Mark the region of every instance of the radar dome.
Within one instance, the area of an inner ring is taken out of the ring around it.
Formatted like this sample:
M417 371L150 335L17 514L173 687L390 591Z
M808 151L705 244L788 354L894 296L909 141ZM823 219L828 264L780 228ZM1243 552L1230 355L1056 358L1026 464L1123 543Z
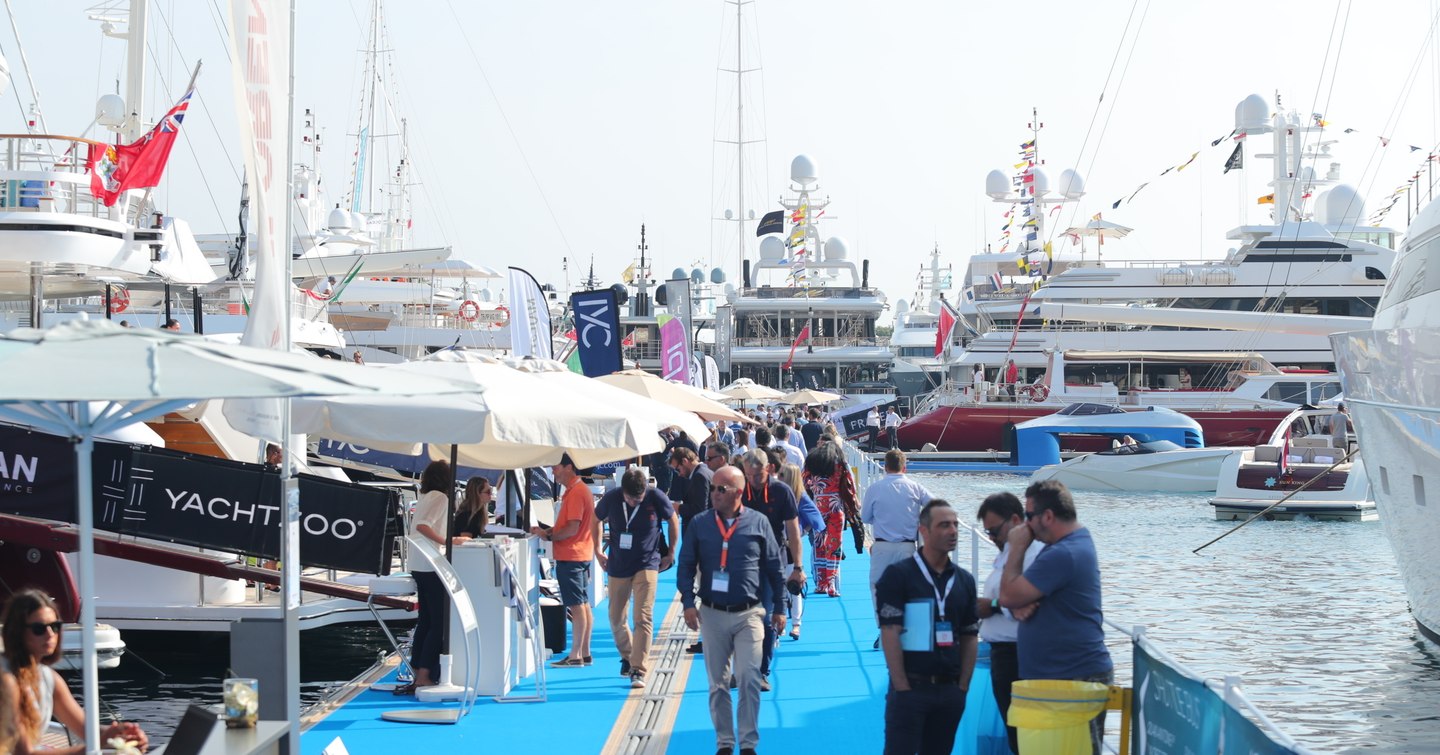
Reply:
M108 127L118 127L122 125L125 115L125 106L123 98L117 94L110 93L101 96L96 103L95 116L96 120L100 125ZM0 83L0 92L3 92L4 85ZM3 74L8 81L8 70ZM0 62L1 67L4 62Z
M478 292L478 297L479 301L487 303L491 302L493 299L493 292L489 289L483 289Z
M939 300L932 300L929 305L928 309L930 314L935 315L939 315L941 311L941 304Z
M694 268L690 273L689 277L693 283L700 284L704 282L705 278L704 272L698 268Z
M792 160L790 174L792 180L801 184L806 184L813 183L818 180L816 167L814 161L808 156L803 154L797 156Z
M848 255L848 250L845 242L840 237L832 237L824 242L824 259L827 261L843 261L847 259Z
M1009 194L1011 185L1009 177L1003 172L997 169L989 172L986 177L985 186L985 193L993 199L999 199L1003 198Z
M909 304L907 300L903 299L898 299L895 308L897 314L901 314L907 312L909 308Z
M1360 224L1365 213L1364 201L1354 187L1347 184L1339 184L1332 187L1324 196L1323 221L1328 225L1356 225Z
M716 284L723 284L726 280L726 274L722 268L716 267L711 270L710 277L711 283Z
M1267 131L1270 125L1270 107L1266 100L1258 94L1252 94L1240 102L1235 108L1235 129L1240 132Z
M617 283L610 286L610 289L615 292L617 305L622 305L622 306L628 302L629 295L624 283Z
M737 292L733 284L728 282L724 284L723 293L725 300L732 305L737 299Z
M688 277L686 271L682 268L677 267L671 273L670 280L686 279Z
M761 239L759 246L760 257L762 262L775 262L781 260L785 254L785 243L775 236L767 236Z
M350 213L338 207L330 211L327 221L327 228L335 232L350 230L352 226Z
M1032 168L1033 181L1032 184L1034 188L1035 195L1040 196L1048 193L1050 189L1050 180L1047 173L1041 168Z
M351 229L357 232L368 232L368 220L364 214L357 211L351 213Z
M1078 199L1083 196L1085 186L1083 177L1076 171L1072 169L1066 169L1060 174L1059 185L1059 193L1067 199Z

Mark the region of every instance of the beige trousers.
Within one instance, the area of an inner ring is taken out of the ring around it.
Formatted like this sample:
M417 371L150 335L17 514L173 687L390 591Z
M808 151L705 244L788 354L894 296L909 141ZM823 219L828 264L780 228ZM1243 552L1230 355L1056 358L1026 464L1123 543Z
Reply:
M645 569L638 572L631 578L609 578L609 622L616 646L622 658L629 661L632 671L645 675L648 671L647 662L653 636L653 615L658 571ZM633 614L634 632L633 637L626 615L626 606L633 601Z

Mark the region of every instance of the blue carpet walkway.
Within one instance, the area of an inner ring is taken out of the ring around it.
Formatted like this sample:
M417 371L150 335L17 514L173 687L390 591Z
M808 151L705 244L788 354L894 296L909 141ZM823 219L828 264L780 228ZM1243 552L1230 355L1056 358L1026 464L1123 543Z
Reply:
M868 554L848 553L842 569L842 597L806 597L801 641L782 637L772 671L773 692L762 693L760 752L879 753L883 748L883 714L887 676L881 651L871 649L876 633L868 586ZM352 755L453 751L456 746L502 746L507 753L601 753L631 692L627 681L618 676L619 660L608 625L606 603L595 609L597 623L592 640L593 667L547 671L549 702L542 704L500 704L484 697L458 725L408 725L380 721L380 712L411 707L434 707L382 692L367 691L306 732L302 739L302 755L317 755L338 735ZM670 736L667 753L706 753L714 751L714 736L707 705L708 684L701 656L690 656L693 661ZM989 688L988 667L982 663L972 682L970 697L955 753L1005 753L1003 730ZM655 613L657 631L663 638L663 620L676 598L673 569L662 575Z

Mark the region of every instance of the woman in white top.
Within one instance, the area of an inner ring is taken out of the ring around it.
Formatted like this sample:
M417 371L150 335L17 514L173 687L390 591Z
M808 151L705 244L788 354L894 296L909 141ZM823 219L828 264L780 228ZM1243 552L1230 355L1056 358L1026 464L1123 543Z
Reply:
M412 694L417 687L430 686L437 683L444 623L448 620L448 597L442 582L425 559L413 556L408 564L417 587L418 619L413 637L410 664L414 671L414 682L394 689L396 695ZM412 524L412 537L428 539L439 549L444 548L449 530L448 511L453 484L449 462L438 460L430 463L421 474L420 497L416 504ZM451 541L456 544L468 542L469 537L457 536Z
M62 625L55 605L49 596L38 590L26 589L12 594L3 611L4 671L13 676L16 685L13 711L18 727L17 752L37 749L41 736L52 717L80 736L85 730L84 712L65 683L52 668L62 655L61 645ZM134 742L143 749L148 747L148 739L138 725L132 722L119 722L101 728L102 743L116 737ZM73 747L46 751L55 755L85 752L84 744Z

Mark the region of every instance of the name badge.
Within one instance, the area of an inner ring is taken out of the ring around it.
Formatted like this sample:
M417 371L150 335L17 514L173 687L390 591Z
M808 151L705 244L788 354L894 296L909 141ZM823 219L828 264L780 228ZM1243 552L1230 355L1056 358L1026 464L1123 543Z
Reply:
M728 593L729 589L729 577L727 572L719 571L712 574L710 587L712 595L716 593Z
M633 534L628 532L624 532L619 535L618 545L620 549L625 550L631 549L633 544Z
M935 628L935 643L937 647L949 647L954 645L954 634L952 624L947 621L941 621L936 623Z

